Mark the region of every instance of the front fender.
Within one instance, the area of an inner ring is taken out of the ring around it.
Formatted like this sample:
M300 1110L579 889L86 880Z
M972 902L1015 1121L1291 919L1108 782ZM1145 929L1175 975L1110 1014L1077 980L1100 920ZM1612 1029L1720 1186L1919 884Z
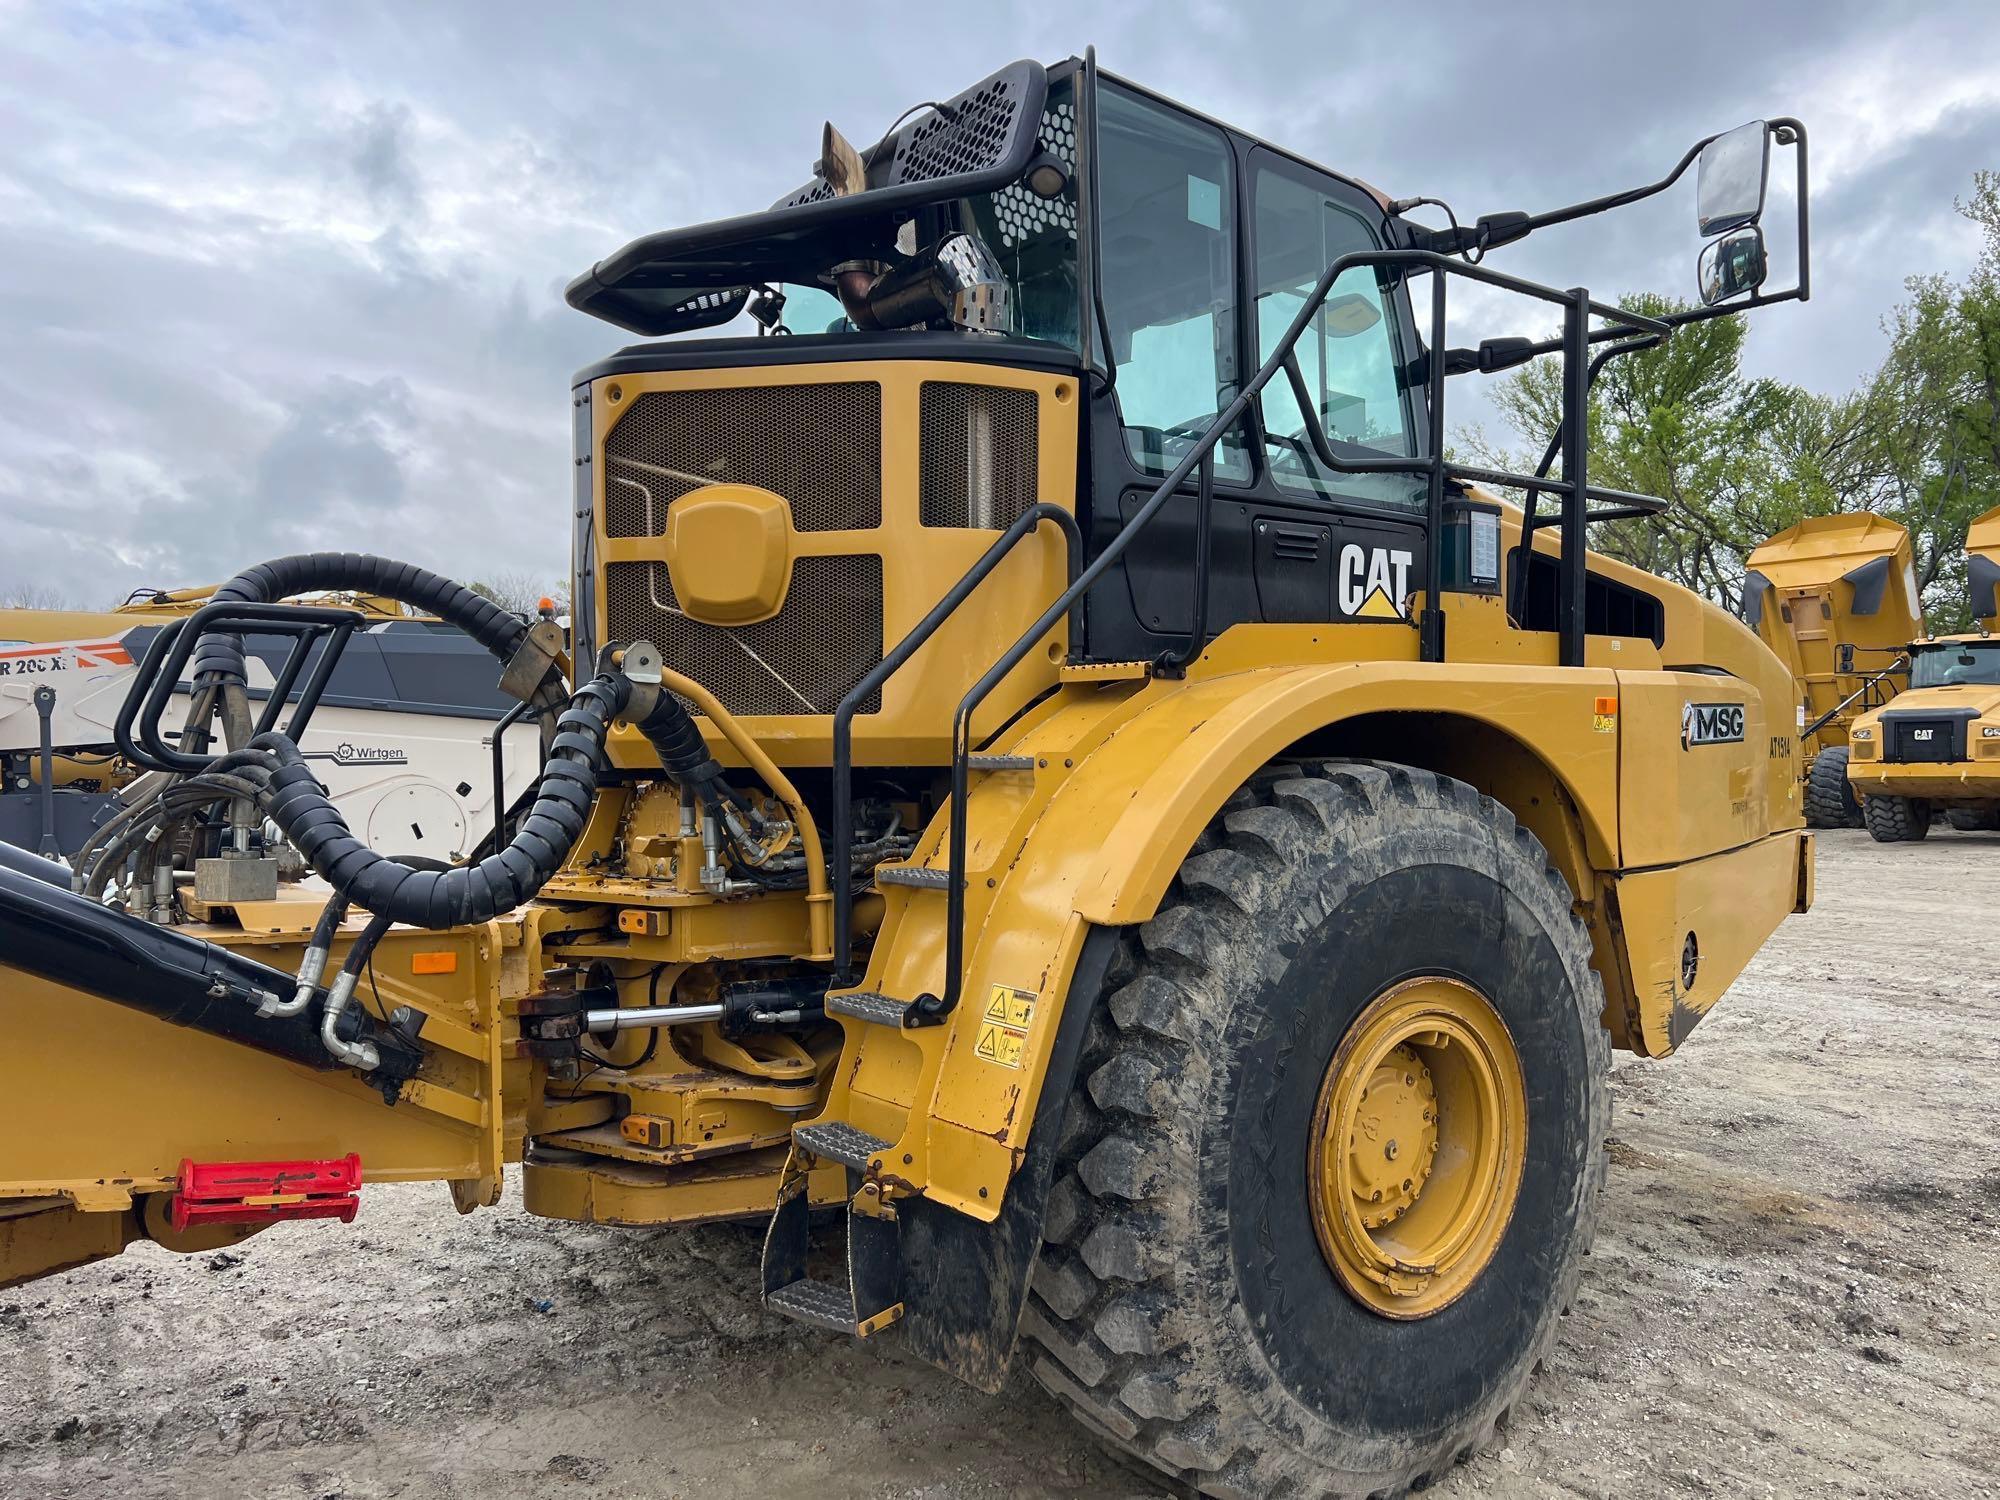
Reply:
M1518 741L1548 768L1576 806L1592 863L1603 869L1617 864L1617 735L1599 728L1596 699L1618 692L1612 671L1481 665L1380 662L1277 668L1182 684L1134 716L1083 761L1049 806L1057 828L1091 832L1095 848L1071 890L1071 909L1092 923L1125 924L1145 921L1157 910L1179 865L1201 831L1252 773L1320 730L1365 715L1406 713L1447 714L1484 724Z

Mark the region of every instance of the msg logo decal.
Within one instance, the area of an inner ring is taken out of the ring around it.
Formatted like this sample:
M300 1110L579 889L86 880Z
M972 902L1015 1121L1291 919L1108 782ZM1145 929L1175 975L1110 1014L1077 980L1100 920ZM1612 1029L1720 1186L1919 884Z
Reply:
M1745 707L1734 703L1700 704L1689 702L1684 708L1681 726L1681 743L1683 750L1695 746L1744 742L1745 734Z

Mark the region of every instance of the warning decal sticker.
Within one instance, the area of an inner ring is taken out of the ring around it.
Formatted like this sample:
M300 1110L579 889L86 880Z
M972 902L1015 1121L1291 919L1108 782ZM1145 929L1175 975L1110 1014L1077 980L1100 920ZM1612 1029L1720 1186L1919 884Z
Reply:
M976 1056L1000 1066L1017 1070L1023 1066L1028 1030L1038 996L1033 992L996 984L991 987L988 1001L980 1021L975 1048Z

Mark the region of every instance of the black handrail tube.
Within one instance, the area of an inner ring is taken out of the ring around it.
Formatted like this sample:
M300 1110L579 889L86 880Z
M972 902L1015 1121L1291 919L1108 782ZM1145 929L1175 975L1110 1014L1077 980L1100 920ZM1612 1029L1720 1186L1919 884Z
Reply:
M494 806L493 850L496 852L507 844L506 821L510 809L504 794L505 759L504 738L507 731L530 711L531 703L524 699L512 705L495 725L492 733L491 760Z
M1446 474L1444 459L1444 361L1441 355L1446 339L1446 277L1435 273L1432 280L1430 350L1439 351L1428 360L1428 453L1431 459L1426 500L1426 545L1427 555L1425 603L1420 622L1419 657L1426 662L1444 661L1444 626L1438 540L1442 536Z
M1563 365L1563 464L1565 477L1573 487L1562 511L1561 555L1565 565L1559 581L1558 618L1560 666L1583 666L1585 650L1587 569L1584 564L1586 541L1586 497L1577 490L1587 484L1588 422L1588 344L1590 301L1587 291L1580 288L1571 290L1571 304L1565 315Z
M1195 585L1191 626L1185 646L1170 648L1155 659L1155 669L1169 675L1184 673L1186 666L1200 655L1206 644L1211 565L1211 512L1213 507L1214 457L1212 448L1204 450L1198 470L1195 552Z
M1603 369L1612 359L1624 354L1657 347L1664 341L1661 335L1647 334L1612 346L1600 352L1590 363L1586 383L1592 389ZM1557 482L1530 484L1522 501L1525 514L1524 540L1531 538L1538 525L1537 515L1540 495L1544 489L1556 492ZM1536 471L1537 481L1546 479L1562 447L1563 431L1560 423L1548 442ZM1564 484L1560 492L1567 493L1570 487Z
M1094 318L1103 337L1103 391L1115 390L1117 369L1110 324L1103 300L1101 268L1101 210L1096 142L1099 77L1094 46L1087 46L1079 85L1077 146L1079 165L1078 203L1084 207L1084 223L1079 226L1080 269L1080 283L1090 289L1090 303L1080 314L1086 321ZM1082 338L1085 369L1089 369L1092 340L1086 335Z
M1039 502L1025 510L889 653L843 697L834 714L832 729L832 775L833 821L830 877L833 886L835 983L852 984L851 919L853 896L852 853L852 721L861 704L882 687L970 596L1017 544L1046 521L1057 525L1065 537L1068 581L1073 584L1080 570L1083 545L1080 528L1071 512L1047 502ZM1070 623L1072 642L1078 637L1078 622L1072 609Z
M305 729L351 633L364 621L354 610L321 606L272 604L232 600L212 603L161 631L149 648L114 724L114 739L126 757L149 769L193 774L207 768L210 757L172 749L161 739L161 721L183 671L211 631L222 634L245 628L297 638L258 720L257 733L270 732L316 638L326 640L293 710L287 731L294 737Z

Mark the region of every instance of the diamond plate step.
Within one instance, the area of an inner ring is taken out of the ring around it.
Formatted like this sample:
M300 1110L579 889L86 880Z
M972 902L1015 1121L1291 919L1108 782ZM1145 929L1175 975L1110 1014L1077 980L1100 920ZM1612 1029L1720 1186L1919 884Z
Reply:
M1036 757L1027 755L993 754L971 754L966 757L969 770L988 772L1031 770L1036 767Z
M878 1138L845 1121L835 1120L794 1127L793 1137L796 1144L816 1157L836 1161L856 1170L864 1170L873 1157L888 1149L892 1142Z
M922 889L949 890L950 874L948 870L906 865L877 866L874 875L877 885L890 885Z
M851 1334L856 1332L857 1322L849 1290L845 1287L802 1278L766 1295L766 1307L802 1322L830 1330Z
M828 996L824 1004L826 1013L837 1016L842 1015L879 1025L901 1028L908 1003L879 993L858 992L848 994Z

